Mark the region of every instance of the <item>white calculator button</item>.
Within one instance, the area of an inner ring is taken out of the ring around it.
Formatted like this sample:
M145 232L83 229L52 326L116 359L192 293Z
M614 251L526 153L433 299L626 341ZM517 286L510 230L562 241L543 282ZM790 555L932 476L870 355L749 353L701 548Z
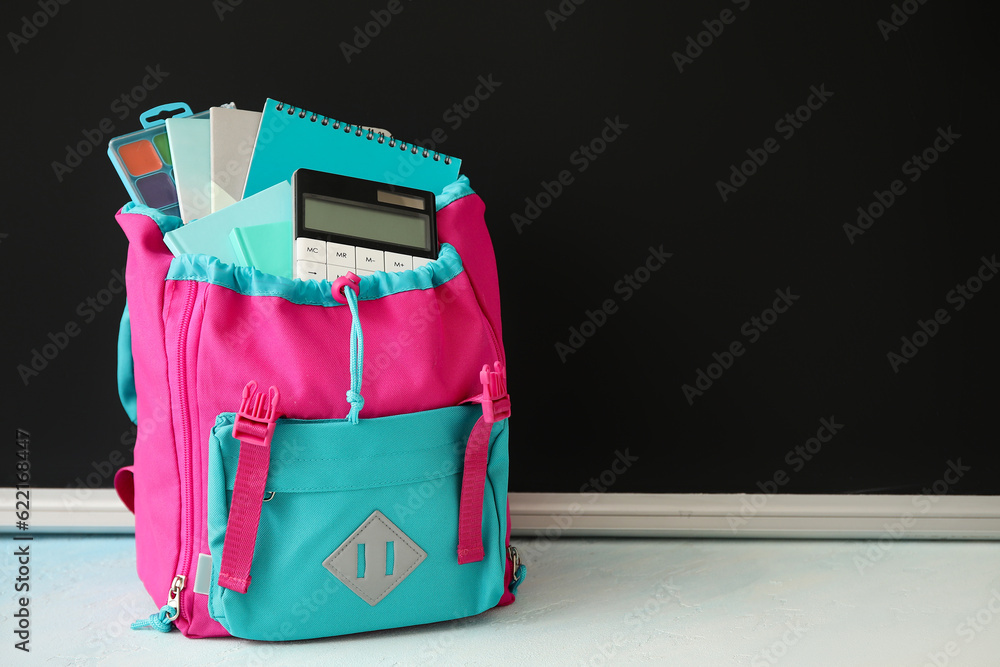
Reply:
M327 272L327 280L334 281L339 278L347 275L347 273L354 271L354 267L336 266L338 265L328 264L326 268Z
M296 265L296 277L301 280L308 280L313 279L321 281L327 279L327 268L326 264L304 260L297 260Z
M428 258L413 256L412 259L413 268L414 270L431 262L432 260Z
M385 270L391 272L396 272L410 270L413 268L413 261L411 256L386 251L385 254Z
M328 265L334 265L344 267L353 268L356 266L355 257L355 248L354 246L331 242L327 242L327 257L326 261Z
M377 271L362 269L358 268L353 272L360 277L373 275Z
M357 249L357 263L356 265L359 270L378 271L385 270L383 252L358 246Z
M326 255L326 242L321 240L301 237L296 239L296 259L301 260L325 264L327 262Z

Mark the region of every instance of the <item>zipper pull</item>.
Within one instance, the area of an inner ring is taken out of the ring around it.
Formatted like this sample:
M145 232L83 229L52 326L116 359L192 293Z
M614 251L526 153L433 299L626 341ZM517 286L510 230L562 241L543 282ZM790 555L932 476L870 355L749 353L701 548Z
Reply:
M173 627L173 623L179 616L179 595L185 585L186 577L181 575L176 575L172 581L168 594L168 601L158 612L153 614L147 619L140 619L130 625L131 629L136 630L149 627L161 632L169 632Z
M526 573L526 566L521 563L519 555L516 549L512 544L507 547L507 553L512 563L513 574L510 589L511 594L516 596L518 587L523 583Z
M186 577L181 575L176 575L172 581L171 587L168 594L168 600L165 606L169 608L171 612L167 620L172 623L178 618L180 613L179 606L179 596L185 585Z

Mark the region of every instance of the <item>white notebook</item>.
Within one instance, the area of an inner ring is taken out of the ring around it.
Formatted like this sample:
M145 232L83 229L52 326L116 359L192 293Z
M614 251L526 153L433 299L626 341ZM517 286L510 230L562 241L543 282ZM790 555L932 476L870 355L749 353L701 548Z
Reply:
M210 123L208 118L188 118L167 118L166 124L181 217L185 224L211 213Z

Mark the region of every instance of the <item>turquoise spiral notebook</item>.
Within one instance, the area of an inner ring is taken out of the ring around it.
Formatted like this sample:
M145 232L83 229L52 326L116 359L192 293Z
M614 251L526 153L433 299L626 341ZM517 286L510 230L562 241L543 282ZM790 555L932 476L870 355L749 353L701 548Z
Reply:
M268 98L264 109L243 195L249 197L281 181L290 180L295 169L305 168L425 190L437 194L458 178L461 163L460 159L423 148L318 114Z

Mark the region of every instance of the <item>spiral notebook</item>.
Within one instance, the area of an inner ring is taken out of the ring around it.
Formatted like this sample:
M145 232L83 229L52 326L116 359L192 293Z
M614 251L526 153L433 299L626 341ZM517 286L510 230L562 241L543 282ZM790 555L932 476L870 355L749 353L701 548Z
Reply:
M265 106L243 193L244 199L282 181L289 180L296 169L305 168L439 193L458 178L461 163L460 159L406 143L372 130L334 120L269 98Z

